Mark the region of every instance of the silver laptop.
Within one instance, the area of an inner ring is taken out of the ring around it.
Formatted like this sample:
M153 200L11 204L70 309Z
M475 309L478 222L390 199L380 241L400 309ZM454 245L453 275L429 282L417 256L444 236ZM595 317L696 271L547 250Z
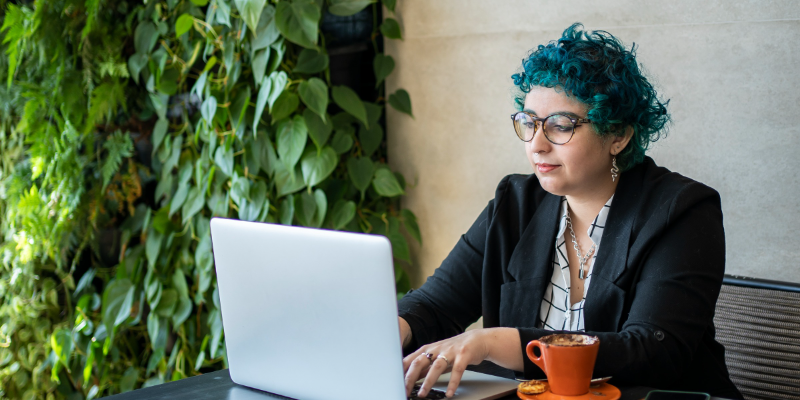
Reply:
M360 234L213 218L210 223L230 375L233 382L290 398L309 400L369 399L406 400L404 384L392 255L390 242L383 236ZM467 371L454 398L461 400L493 399L514 392L517 381ZM435 388L445 390L450 375L444 375ZM257 392L239 390L240 397L249 398Z

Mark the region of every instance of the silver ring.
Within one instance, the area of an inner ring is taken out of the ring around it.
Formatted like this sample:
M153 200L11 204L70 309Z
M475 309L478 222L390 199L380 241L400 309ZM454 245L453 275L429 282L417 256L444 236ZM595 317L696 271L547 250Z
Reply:
M423 352L422 355L426 357L431 363L432 365L433 363L433 354L427 353L428 352Z
M451 365L451 364L447 358L443 355L439 355L438 357L437 355L437 359L442 359L446 362L448 367L452 366Z

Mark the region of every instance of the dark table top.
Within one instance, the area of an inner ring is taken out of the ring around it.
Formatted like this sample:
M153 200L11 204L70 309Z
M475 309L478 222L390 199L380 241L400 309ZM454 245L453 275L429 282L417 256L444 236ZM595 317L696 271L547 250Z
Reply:
M155 400L164 399L210 400L215 399L240 400L289 399L286 397L248 388L232 382L228 369L226 369L159 385L132 391L105 398L111 400L141 400L146 399ZM642 400L651 389L646 387L620 387L622 394L621 400ZM494 364L485 363L469 369L495 375L502 375ZM501 400L518 400L516 395L505 396Z

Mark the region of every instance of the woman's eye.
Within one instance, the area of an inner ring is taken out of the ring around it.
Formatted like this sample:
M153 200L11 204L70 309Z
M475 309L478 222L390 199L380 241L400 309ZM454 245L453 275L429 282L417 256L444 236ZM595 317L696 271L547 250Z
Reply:
M566 133L570 132L572 128L568 126L560 125L555 125L555 127L559 132L563 132Z

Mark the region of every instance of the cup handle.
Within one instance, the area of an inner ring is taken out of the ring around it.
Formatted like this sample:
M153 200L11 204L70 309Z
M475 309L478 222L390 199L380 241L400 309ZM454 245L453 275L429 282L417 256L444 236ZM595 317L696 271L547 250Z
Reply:
M537 340L531 340L526 347L526 352L529 359L533 362L541 369L546 373L544 359L543 361L544 354L542 350L540 342ZM533 349L538 348L540 352L541 356L535 356Z

